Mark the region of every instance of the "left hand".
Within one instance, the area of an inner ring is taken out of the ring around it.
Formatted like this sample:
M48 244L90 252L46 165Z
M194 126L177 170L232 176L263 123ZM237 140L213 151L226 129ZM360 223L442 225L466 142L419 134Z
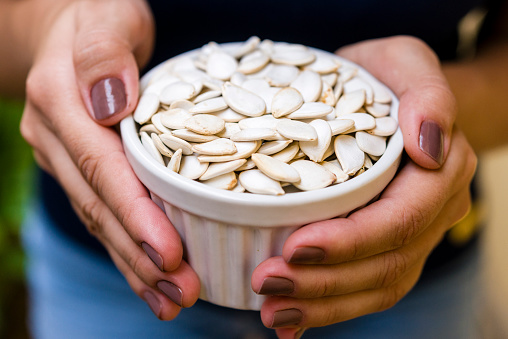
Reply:
M261 318L265 326L276 329L279 338L294 338L301 328L325 326L390 308L409 292L418 280L428 256L449 228L466 214L471 204L469 186L476 168L476 156L462 133L454 127L456 103L441 72L438 60L429 48L419 40L407 37L394 37L363 42L340 50L339 54L363 66L392 89L400 100L399 123L404 136L405 149L411 159L403 163L399 172L382 194L379 200L345 218L339 218L309 224L293 233L285 243L281 257L273 257L260 264L252 274L252 288L257 293L269 295L262 307ZM421 122L429 122L439 128L442 138L429 141ZM434 147L437 140L441 144Z

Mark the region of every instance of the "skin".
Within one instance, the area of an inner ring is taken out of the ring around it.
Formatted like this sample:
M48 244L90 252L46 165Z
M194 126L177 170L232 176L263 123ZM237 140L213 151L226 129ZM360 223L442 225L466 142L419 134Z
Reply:
M149 292L158 302L153 312L162 320L174 320L181 308L157 288L157 281L166 280L182 288L182 307L191 307L198 298L200 285L196 274L182 258L182 247L178 235L164 214L150 199L145 189L136 178L124 156L120 138L112 126L133 110L137 101L139 68L146 63L153 45L153 20L146 4L142 0L102 1L28 1L0 1L0 43L12 49L0 51L0 65L13 65L0 73L0 90L2 94L24 96L26 103L21 125L21 133L34 150L34 156L41 167L55 177L67 193L75 210L89 231L101 241L134 291L144 300ZM292 234L285 243L282 255L262 262L252 275L252 287L257 293L266 277L284 277L294 282L294 292L286 296L269 296L261 311L261 321L271 328L275 311L297 308L303 313L302 321L290 327L276 329L279 338L294 338L301 328L323 326L389 308L407 294L417 281L427 257L449 228L465 215L470 206L469 185L476 168L476 155L464 135L455 125L456 116L477 150L506 142L489 134L490 140L482 145L483 136L478 136L478 110L488 97L493 108L484 110L496 115L502 107L487 89L492 76L498 82L500 94L508 88L507 66L494 67L507 58L508 46L493 41L472 61L442 66L427 45L415 38L400 36L363 42L343 48L336 53L360 64L395 91L400 100L400 123L408 156L395 180L387 188L378 201L344 219L325 221L308 225ZM95 121L91 109L90 90L97 81L110 77L120 78L125 85L127 106L108 119ZM435 121L443 132L444 163L440 164L419 148L419 128L423 121ZM322 248L326 257L319 263L287 264L295 249L308 246ZM147 242L162 258L161 270L152 262L140 246ZM501 122L481 120L496 131ZM463 79L478 79L472 91Z

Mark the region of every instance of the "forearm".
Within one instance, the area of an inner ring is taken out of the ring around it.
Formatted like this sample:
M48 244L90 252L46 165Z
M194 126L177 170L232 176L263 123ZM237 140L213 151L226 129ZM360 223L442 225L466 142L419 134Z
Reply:
M505 102L508 95L508 2L505 1L499 10L498 20L493 26L489 39L479 46L476 57L472 60L444 64L443 69L458 102L459 109L457 122L467 135L469 141L478 153L508 143L508 109Z
M68 0L26 0L20 1L4 0L0 0L0 47L0 90L0 96L6 96L23 97L26 77L35 57L36 47L39 41L44 38L44 33L56 14L61 10Z
M481 52L475 60L466 62L445 64L443 69L458 102L459 112L457 120L458 124L465 132L469 141L478 152L484 151L497 146L508 143L508 115L506 101L508 94L508 42L490 46Z

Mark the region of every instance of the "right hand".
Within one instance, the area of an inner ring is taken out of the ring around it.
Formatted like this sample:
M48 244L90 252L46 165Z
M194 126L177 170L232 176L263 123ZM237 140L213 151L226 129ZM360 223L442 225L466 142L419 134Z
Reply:
M136 294L145 300L160 319L172 320L182 307L189 307L195 303L199 295L200 285L198 277L188 264L182 260L183 248L178 234L161 209L151 200L147 191L134 174L124 154L120 136L110 127L132 112L137 103L139 68L145 64L150 56L154 40L153 18L146 3L141 0L114 0L61 1L57 4L50 2L51 9L40 26L36 25L32 47L33 61L26 84L26 102L21 124L22 135L34 149L35 158L39 165L59 182L68 196L76 212L91 234L99 239Z

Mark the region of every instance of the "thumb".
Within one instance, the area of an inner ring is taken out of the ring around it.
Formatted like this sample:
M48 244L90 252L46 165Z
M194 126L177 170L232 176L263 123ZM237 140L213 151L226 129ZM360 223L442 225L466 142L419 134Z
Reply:
M432 50L423 42L415 38L402 36L363 42L340 49L337 53L342 56L365 67L370 73L391 88L399 99L399 124L403 134L405 149L413 161L424 168L433 169L440 168L445 162L450 143L453 125L457 114L456 101L441 71L439 60Z
M139 68L147 62L151 53L154 37L153 21L149 10L143 1L123 1L109 0L103 1L80 2L76 11L76 32L73 50L73 59L78 84L84 103L93 119L101 125L109 126L115 124L134 110L138 97L138 88Z

